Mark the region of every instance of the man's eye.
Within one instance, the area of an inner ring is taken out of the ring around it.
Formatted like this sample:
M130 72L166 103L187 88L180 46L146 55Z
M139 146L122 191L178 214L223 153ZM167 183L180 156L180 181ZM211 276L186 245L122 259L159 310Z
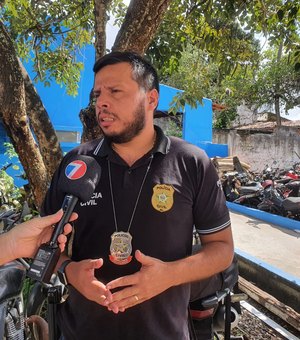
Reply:
M117 93L121 91L118 89L111 89L112 94L113 93Z
M93 104L91 105L95 105L97 100L97 98L101 95L98 93L94 93L92 97L91 103Z

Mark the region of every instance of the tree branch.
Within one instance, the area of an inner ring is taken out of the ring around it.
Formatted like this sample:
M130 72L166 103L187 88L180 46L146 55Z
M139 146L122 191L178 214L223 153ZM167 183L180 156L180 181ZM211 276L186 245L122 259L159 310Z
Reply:
M152 40L156 32L171 1L172 0L131 0L123 23L118 33L112 50L132 50L143 55Z

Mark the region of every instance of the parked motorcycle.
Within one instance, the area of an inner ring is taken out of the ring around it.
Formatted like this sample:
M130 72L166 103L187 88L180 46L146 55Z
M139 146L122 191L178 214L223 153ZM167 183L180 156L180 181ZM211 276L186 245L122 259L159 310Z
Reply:
M238 189L241 185L241 181L239 180L237 176L239 174L236 172L229 172L225 174L224 175L222 179L222 185L223 191L227 201L233 202L233 201L239 197L239 193Z
M281 191L276 188L276 187L271 185L264 189L263 194L263 199L261 203L257 207L258 209L285 217L291 218L300 221L300 197L291 197L285 198Z
M247 207L256 208L259 203L261 203L262 199L263 186L258 182L253 181L246 177L244 173L240 174L237 172L232 172L224 175L223 183L222 185L226 200L235 203L247 206Z
M195 340L212 339L219 339L223 338L224 340L243 339L243 337L235 336L231 336L231 330L237 326L240 319L241 314L240 301L248 299L245 293L236 293L228 288L224 290L218 291L209 296L190 303L191 329L191 339Z
M247 299L247 295L239 293L238 288L238 268L237 259L234 257L232 264L224 271L210 278L197 282L191 284L191 300L189 305L190 327L190 337L192 340L217 339L224 335L224 340L243 339L242 337L233 337L230 332L237 325L241 315L240 301ZM195 230L194 235L193 253L197 253L201 248L201 244L199 236Z
M263 196L264 187L258 182L250 182L246 184L248 185L241 186L238 188L239 196L232 202L239 204L244 205L251 208L255 208L261 203Z
M268 212L293 219L300 220L300 209L299 205L300 189L300 167L299 163L295 164L291 169L280 169L276 167L276 162L273 162L273 166L266 166L261 174L254 174L249 172L239 171L230 172L223 174L222 181L223 190L227 201Z
M1 283L0 298L0 339L13 340L22 340L29 339L27 336L27 329L25 326L25 322L24 307L22 293L22 288L26 273L25 269L18 261L14 261L0 267L0 279Z
M288 180L284 185L284 197L299 197L300 195L300 180Z
M1 284L0 291L0 339L9 340L48 340L48 326L45 320L40 316L38 308L33 308L37 302L45 301L45 296L41 294L35 293L25 304L23 293L24 283L30 284L30 282L26 277L26 273L30 266L26 259L17 259L6 264L0 267L0 280ZM27 213L27 206L25 205L22 211L16 211L12 208L2 212L0 215L0 221L2 232L6 232L12 228L22 220L23 215Z

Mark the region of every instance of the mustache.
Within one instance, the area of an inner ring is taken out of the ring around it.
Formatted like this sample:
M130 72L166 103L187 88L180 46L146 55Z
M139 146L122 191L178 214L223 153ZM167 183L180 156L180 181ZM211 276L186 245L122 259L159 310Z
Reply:
M100 110L99 113L111 114L113 113L108 110L109 109L104 108Z
M99 114L97 115L104 114L114 115L112 112L105 108L101 109L100 109L98 113Z

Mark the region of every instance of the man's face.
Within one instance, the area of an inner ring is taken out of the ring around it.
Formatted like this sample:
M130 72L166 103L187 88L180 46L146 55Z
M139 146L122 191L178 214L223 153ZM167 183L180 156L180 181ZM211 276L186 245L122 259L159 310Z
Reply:
M100 127L104 135L108 137L113 143L125 143L131 140L144 128L146 120L147 94L144 90L139 88L137 82L132 79L131 72L131 67L129 63L122 62L122 63L106 66L98 72L95 77L94 92L96 103L96 116Z

